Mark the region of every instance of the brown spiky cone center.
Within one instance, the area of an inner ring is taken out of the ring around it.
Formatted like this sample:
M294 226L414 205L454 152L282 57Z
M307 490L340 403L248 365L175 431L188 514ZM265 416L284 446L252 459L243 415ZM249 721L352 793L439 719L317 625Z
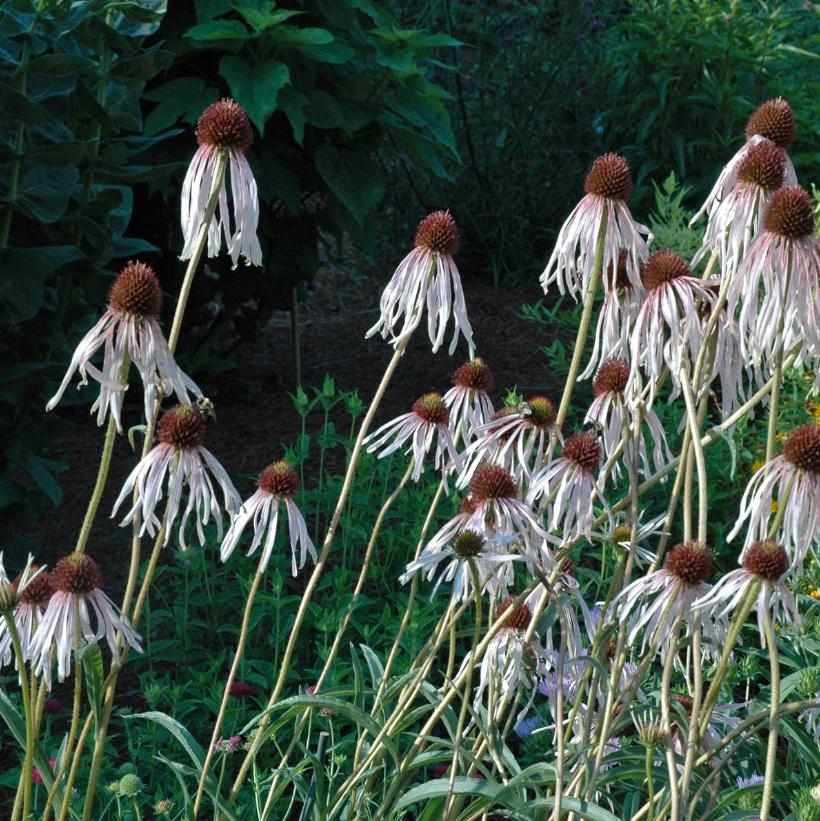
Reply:
M553 403L546 396L535 396L526 400L526 404L530 410L524 415L528 423L538 428L543 429L549 428L556 424L557 416L557 412Z
M773 581L778 579L785 574L790 565L788 554L783 547L773 540L764 540L750 546L743 559L743 567L750 572L763 579Z
M793 465L797 468L812 474L816 477L820 475L820 424L809 424L794 429L783 446L783 456Z
M772 142L766 141L752 146L747 152L739 167L738 174L738 179L742 182L760 187L768 191L773 191L782 185L784 178L786 157L782 148Z
M815 223L811 199L807 192L799 186L791 186L778 190L772 197L764 216L764 227L767 232L795 241L813 236Z
M200 447L204 444L206 429L205 421L201 413L193 405L179 404L168 411L162 416L157 426L157 440L161 443L173 446L176 449L184 449Z
M625 159L620 155L613 153L607 153L595 160L585 179L584 186L585 193L617 200L627 200L633 191L633 184L629 167Z
M46 572L42 572L29 583L23 591L20 597L21 602L28 605L37 605L41 606L47 603L54 591L54 585L51 574ZM40 568L36 565L32 565L30 569L30 574L33 575ZM20 580L18 576L14 583L16 589Z
M440 425L446 425L449 421L449 410L444 402L442 395L436 392L430 392L422 396L415 401L412 408L412 412L429 424Z
M471 558L480 554L484 548L485 540L481 535L473 531L465 530L458 534L453 543L453 550L460 558Z
M237 150L244 153L251 145L253 141L253 134L249 118L243 108L232 99L228 98L217 101L209 106L202 114L197 124L195 135L199 145L220 149L225 148Z
M670 552L666 561L666 570L688 585L698 585L708 580L711 575L713 566L711 552L707 547L697 542L691 541L676 545Z
M477 468L470 483L470 492L473 499L479 503L499 499L515 499L518 495L517 485L511 474L500 466L491 464L483 464Z
M459 245L459 231L455 220L449 211L439 210L430 214L420 223L415 236L415 246L423 248L452 257L457 253Z
M161 312L162 302L162 292L159 281L153 268L139 261L130 261L123 267L110 288L108 296L108 304L113 311L138 317L157 318Z
M563 458L577 465L583 470L590 473L594 472L599 467L602 456L602 450L596 436L590 432L582 432L573 435L566 440L562 453Z
M790 106L783 98L779 97L765 102L754 111L748 120L745 132L746 138L750 139L756 135L762 136L786 150L790 148L794 140L795 128L794 115Z
M257 486L263 491L281 498L292 498L298 492L300 484L298 472L287 460L280 460L267 466L260 475Z
M516 607L508 618L504 625L504 629L516 630L522 632L526 631L529 627L532 617L532 613L530 608L527 604L523 602ZM503 602L499 607L496 615L498 619L508 610L513 606L515 599L511 597Z
M493 390L494 382L490 369L482 358L478 357L463 364L457 368L452 377L453 386L485 392Z
M643 268L641 275L642 282L645 288L650 291L666 283L678 278L691 276L691 271L685 260L673 251L665 249L656 252L650 256Z
M86 554L75 552L59 560L56 565L52 575L55 589L59 591L75 594L87 594L102 587L102 573L97 563Z
M628 383L630 372L629 364L625 360L618 358L613 358L604 362L599 368L593 381L593 392L596 397L610 393L622 395L625 391Z

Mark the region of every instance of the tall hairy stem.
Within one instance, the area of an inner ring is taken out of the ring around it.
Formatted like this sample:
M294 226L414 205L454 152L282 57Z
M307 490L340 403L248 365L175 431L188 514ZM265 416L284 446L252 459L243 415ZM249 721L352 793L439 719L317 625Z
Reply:
M764 627L770 662L770 685L771 689L765 776L760 814L760 821L768 821L770 817L777 759L777 748L780 714L780 669L778 647L770 613L768 608L764 615Z
M583 310L576 337L575 344L568 374L556 419L556 424L559 428L566 419L583 356L587 336L595 303L595 299L602 274L604 247L608 217L608 212L606 208L602 213L601 221L596 242L594 261L587 292L585 296Z
M322 550L301 600L282 660L279 674L268 702L266 714L260 722L258 730L235 779L230 796L230 801L234 801L245 779L265 736L264 731L269 721L270 710L276 703L284 686L292 657L314 592L323 573L343 510L352 488L364 440L386 390L410 339L408 335L397 345L359 430L350 458L340 493L323 544Z
M680 795L677 780L678 772L673 743L672 719L671 712L670 695L671 677L678 646L680 623L679 619L676 619L673 627L673 631L662 673L661 704L663 725L666 742L666 758L669 775L669 788L672 810L672 821L680 821Z
M31 813L32 789L32 775L35 739L34 734L34 717L25 659L22 648L18 631L12 613L8 612L4 614L9 635L11 639L20 680L26 734L23 765L21 771L19 784L23 794L22 807L22 819L28 819Z

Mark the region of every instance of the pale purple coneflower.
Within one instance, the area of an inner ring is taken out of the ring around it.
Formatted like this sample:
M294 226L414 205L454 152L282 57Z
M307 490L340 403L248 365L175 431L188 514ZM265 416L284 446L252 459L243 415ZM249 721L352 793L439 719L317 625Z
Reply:
M632 328L641 308L645 294L643 287L637 287L627 275L626 268L628 252L621 250L614 281L614 287L606 288L598 319L592 352L587 366L578 379L587 379L594 375L600 364L611 358L626 358L629 353Z
M604 287L610 291L616 287L615 278L621 251L627 251L626 274L636 289L641 287L639 271L641 261L646 257L648 244L652 237L648 228L635 222L626 203L633 190L631 174L626 160L618 154L608 153L598 158L593 164L584 181L585 195L577 205L559 231L555 247L539 280L546 293L550 284L556 282L560 293L569 293L575 300L586 297L595 261L595 253L603 215L608 214L603 244L603 261Z
M139 513L142 517L141 535L147 531L152 538L164 523L165 531L164 544L168 543L172 527L180 512L183 490L187 484L189 493L187 505L180 520L178 535L181 547L187 549L185 531L189 518L193 515L198 540L201 546L205 543L204 525L213 517L217 525L218 538L222 539L222 507L231 517L240 505L241 500L228 475L220 463L204 445L206 429L205 421L201 413L190 405L180 404L167 411L161 418L157 426L157 443L137 465L126 480L113 508L112 517L136 488L136 501L120 524L125 527ZM163 497L163 489L167 479L168 497L165 514L158 515L157 506ZM213 479L222 491L223 503L219 503Z
M662 657L666 656L671 641L684 621L687 635L691 633L694 602L704 597L710 590L707 580L712 574L712 558L708 548L696 542L687 542L676 545L669 553L664 567L633 582L616 597L610 611L611 616L627 623L627 642L632 646L642 632L641 653L652 643L660 648ZM700 612L700 624L705 641L703 647L704 657L715 658L719 656L729 625L724 617L706 612Z
M513 703L521 688L529 691L526 704L519 714L519 719L525 715L537 690L538 683L545 676L545 651L534 636L525 642L525 635L532 620L532 610L525 602L515 608L502 627L489 642L481 660L479 682L476 688L473 706L476 712L480 711L485 691L490 687L493 702L489 718L492 722L499 719L501 702L508 700ZM510 598L501 604L496 613L497 620L511 607L514 599Z
M765 540L752 545L744 552L741 568L726 574L702 597L693 604L694 609L707 609L721 617L725 617L739 606L744 599L750 586L757 580L759 587L753 606L757 613L761 647L766 649L766 636L764 628L764 616L768 612L773 621L782 626L800 628L802 621L793 597L782 577L789 570L790 561L785 549L772 540Z
M655 563L656 552L648 547L647 543L659 536L669 535L664 529L666 514L662 513L650 520L642 523L639 516L636 538L635 560L639 566ZM607 542L628 553L631 546L631 536L632 528L626 513L615 513L612 525L603 530L593 531L590 538L594 541Z
M763 465L750 480L741 499L739 517L726 540L734 540L748 518L742 561L746 552L754 543L767 539L774 500L778 506L777 516L782 520L774 539L789 552L792 567L800 570L811 546L820 536L820 425L809 424L794 429L782 447L782 453Z
M514 582L514 575L511 562L520 558L503 550L508 538L477 531L463 529L444 545L426 546L417 559L407 565L406 571L400 576L400 583L405 584L419 573L429 581L439 572L438 578L431 593L431 600L443 582L452 583L452 599L463 601L475 596L475 581L471 567L471 561L475 564L480 592L489 592L493 598L502 598L507 596L509 586Z
M259 215L259 203L255 178L245 155L253 141L251 124L243 108L232 99L222 99L209 106L200 117L195 133L199 147L190 164L183 185L181 199L181 221L184 243L181 259L190 259L193 254L205 216L206 207L211 193L220 152L227 152L230 173L225 172L218 195L218 209L208 228L208 257L219 255L223 239L235 269L241 255L247 264L259 266L262 262L262 253L257 234ZM226 179L230 179L232 203L232 215L228 203Z
M544 550L548 536L539 523L531 508L520 499L518 486L512 474L499 465L485 463L477 468L470 483L471 502L475 509L463 528L481 532L485 529L500 536L510 536L521 542L524 547L524 554L528 559L540 563L546 558Z
M820 357L820 244L814 235L814 219L811 198L799 185L780 189L770 200L764 219L764 230L756 239L731 283L727 295L727 308L733 316L737 308L741 352L747 367L753 368L757 382L761 384L771 376L777 356L803 341L808 348L807 355L811 358Z
M636 441L634 428L638 412L633 401L628 397L635 383L630 381L630 366L626 360L614 358L604 362L599 369L593 382L594 399L583 421L600 428L605 458L609 459L615 454L624 435L624 429L627 425L631 433L624 451L624 458L632 460L637 452L633 449L637 446L638 463L637 469L647 475L652 471L643 429L648 431L652 445L652 461L655 471L659 471L672 460L663 427L656 413L650 408L640 410L641 423ZM620 474L619 463L615 462L612 473L614 479Z
M0 605L0 669L11 662L14 655L11 636L7 619L13 619L20 643L23 659L29 660L31 644L46 607L54 591L51 575L45 572L45 568L32 564L30 557L25 569L7 588L8 609ZM0 586L9 584L2 565L2 554L0 554Z
M741 263L755 238L762 229L765 210L773 194L783 183L786 158L786 152L774 143L767 140L750 147L739 165L736 184L711 214L701 247L691 261L694 268L708 253L717 252L720 265L721 275L726 278L731 278Z
M561 541L571 541L583 535L589 535L594 517L594 505L596 501L602 506L611 523L612 513L604 497L600 482L607 478L600 475L603 450L597 436L590 432L581 432L569 437L565 442L560 456L545 466L540 472L533 476L527 499L529 505L541 500L547 509L547 521L549 530L561 529Z
M315 563L317 555L303 516L293 499L299 488L299 476L291 464L285 460L281 460L266 467L259 476L257 491L243 503L235 514L220 548L220 555L223 562L227 561L249 524L253 525L253 539L247 555L253 554L265 538L259 566L261 572L265 571L272 553L277 532L280 510L283 503L287 513L289 538L292 554L292 575L297 576L297 547L301 548L298 569L304 567L308 552Z
M441 468L443 478L451 466L458 467L460 463L460 456L456 449L449 424L450 412L441 394L433 391L422 396L414 402L411 412L401 415L382 426L366 438L369 453L379 450L378 458L385 458L402 447L410 439L406 453L411 454L414 460L412 475L413 481L418 481L424 469L424 457L436 441L434 464L436 469Z
M189 391L197 398L202 398L202 391L177 365L157 321L162 306L162 289L153 268L141 262L131 261L124 266L109 290L107 310L80 342L74 352L69 367L57 392L48 402L46 410L50 411L58 404L74 374L79 370L80 380L78 387L87 384L89 376L100 384L100 393L90 410L96 411L98 425L102 425L109 411L116 422L118 431L122 432L121 411L124 392L127 388L126 373L128 364L133 363L139 372L144 388L145 419L151 419L158 390L164 395L175 393L180 402L190 402ZM90 362L103 347L103 361L101 370Z
M443 344L447 324L452 313L455 330L449 349L450 354L454 353L460 333L465 336L471 358L474 353L474 345L459 273L453 258L459 247L459 233L456 222L449 211L436 211L427 216L420 224L415 237L415 247L398 266L380 299L380 320L366 333L366 339L379 332L383 338L389 337L394 347L411 335L420 323L426 305L428 316L428 333L434 354Z
M676 391L671 396L676 396L679 389L681 368L685 363L690 370L696 360L702 341L701 317L697 307L697 301L708 304L713 303L714 297L706 282L693 276L687 263L677 254L670 250L661 250L652 254L642 270L642 280L647 293L634 326L631 341L631 355L632 380L637 380L639 366L643 368L649 379L648 391L651 405L664 366L668 367Z
M786 101L779 97L764 103L753 112L748 121L745 132L746 140L744 144L724 167L700 210L692 218L689 225L694 225L705 212L710 218L714 212L736 187L741 166L751 148L762 143L772 143L784 150L784 182L787 186L796 184L796 176L793 165L787 153L794 139L795 124L793 112Z
M551 400L543 396L534 396L514 407L505 407L496 412L485 424L474 430L475 440L463 453L464 465L457 484L463 488L470 482L475 471L481 464L488 462L502 466L520 479L528 478L542 466L552 438L562 441L562 434L556 423L557 411Z
M735 702L715 705L712 711L704 733L699 751L714 749L719 744L726 733L736 728L741 722L740 717L735 714L738 710L746 706L747 702ZM682 757L685 755L687 746L687 732L683 730L678 721L672 721L672 748L676 754ZM685 694L673 694L673 705L681 717L686 717L687 723L691 721L694 704L693 698Z
M472 438L476 429L488 422L495 411L489 394L494 384L492 373L483 359L479 357L462 364L452 375L453 386L443 395L443 400L450 413L450 426L454 433L460 422L462 441L466 443Z
M69 674L73 652L80 646L94 644L105 638L115 664L119 664L120 654L117 635L121 635L126 644L141 652L140 636L133 629L128 620L102 590L102 574L97 563L85 554L75 552L57 562L52 577L54 589L31 645L30 654L35 673L42 676L50 688L52 659L56 655L58 680L63 681Z

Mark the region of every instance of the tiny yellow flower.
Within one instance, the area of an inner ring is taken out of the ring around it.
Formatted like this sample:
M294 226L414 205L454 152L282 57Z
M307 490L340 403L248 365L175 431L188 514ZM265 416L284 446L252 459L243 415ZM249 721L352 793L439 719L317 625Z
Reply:
M771 513L776 513L778 509L778 503L775 499L771 504Z
M786 438L787 434L784 432L777 432L775 435L775 439L777 442L781 442Z
M761 469L764 465L766 461L760 459L753 462L752 468L752 472L755 473Z
M815 589L809 593L809 596L813 599L817 601L820 601L820 588Z

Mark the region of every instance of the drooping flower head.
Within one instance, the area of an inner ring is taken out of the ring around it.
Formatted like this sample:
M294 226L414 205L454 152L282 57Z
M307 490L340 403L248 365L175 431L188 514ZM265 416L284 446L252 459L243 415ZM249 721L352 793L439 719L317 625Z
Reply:
M474 345L459 273L454 260L459 244L458 226L449 211L436 211L427 216L420 224L415 237L415 247L400 263L381 296L379 321L367 331L366 338L378 333L396 346L413 333L420 323L426 305L428 320L428 334L435 353L443 343L447 324L452 313L455 329L448 353L454 353L459 334L463 334L467 342L470 358L474 353Z
M387 423L368 436L365 442L369 444L367 450L373 452L382 448L378 458L384 458L402 447L409 440L412 441L406 452L412 454L414 461L412 477L414 481L418 481L424 468L424 458L436 439L435 466L445 471L451 465L457 466L460 462L460 457L455 447L452 432L449 425L450 412L440 393L430 392L420 397L414 402L411 412L403 414ZM394 440L387 444L390 439Z
M494 410L489 394L494 385L493 375L485 361L479 357L461 364L452 375L453 386L444 395L443 400L450 413L450 424L454 432L460 421L462 441L468 442L476 429L484 424L492 417Z
M640 288L640 263L646 256L651 234L646 227L634 222L626 202L634 188L627 160L617 154L609 153L598 158L593 164L584 182L585 195L573 211L560 230L555 247L540 280L545 293L551 283L556 282L561 293L569 293L575 300L587 294L595 262L595 253L604 213L607 221L603 242L603 276L605 290L616 289L615 275L622 250L627 253L625 268L627 276L636 288Z
M221 547L220 554L223 562L227 560L237 545L245 529L252 523L254 536L247 555L252 554L264 540L259 568L264 572L272 553L277 531L280 506L284 505L287 512L292 559L292 575L297 576L297 547L302 546L298 568L303 568L308 552L315 562L317 555L303 516L293 499L300 486L298 473L288 461L281 460L266 467L259 476L257 491L243 503L235 515Z
M8 619L13 620L20 642L23 659L28 659L31 640L47 603L53 590L49 574L45 573L45 568L33 564L33 558L30 554L23 570L14 580L10 581L4 566L2 553L0 551L0 670L14 658L12 637L9 630Z
M752 545L743 553L742 567L723 576L708 593L692 605L697 609L707 609L721 617L725 617L737 608L744 599L749 586L757 580L759 587L753 606L757 612L761 646L766 649L766 633L764 627L764 618L767 611L773 622L797 629L802 623L794 598L782 578L789 571L790 561L787 552L773 540L763 540Z
M748 367L753 368L758 382L763 382L771 375L777 355L802 342L804 347L803 357L815 361L820 357L820 244L814 235L814 219L811 198L799 185L779 189L772 197L764 216L763 231L752 245L729 288L727 299L728 310L733 313L737 310L741 352Z
M685 542L675 546L668 554L665 567L633 582L616 597L610 612L620 620L627 620L627 642L632 645L642 632L641 653L648 646L659 647L664 658L672 639L683 623L686 627L686 635L691 633L694 602L708 594L710 587L707 583L714 569L710 549L697 542ZM703 652L706 657L715 658L719 657L728 627L725 617L700 610L700 622L704 639Z
M693 267L709 253L717 252L723 277L731 278L739 267L755 238L762 231L764 213L773 195L783 184L787 154L776 143L766 140L752 145L739 164L736 184L711 214L702 245L692 261Z
M240 498L224 468L205 446L206 426L204 418L197 408L185 403L172 408L161 417L157 427L157 443L137 465L126 480L113 508L112 518L124 501L137 488L136 501L120 524L125 527L139 512L143 522L140 533L148 532L153 538L161 524L162 511L156 509L163 497L163 487L168 483L165 519L165 544L167 544L173 526L179 516L184 488L188 487L188 501L180 519L178 533L181 546L187 548L185 530L192 513L199 543L205 544L204 526L213 515L217 525L218 537L222 538L222 508L231 516L240 504ZM222 493L222 504L218 499L214 484L215 479Z
M197 243L214 182L219 157L222 152L226 153L229 166L219 189L217 210L208 228L208 257L219 255L223 239L235 269L241 255L247 264L262 265L262 251L256 234L259 217L259 206L256 181L245 155L254 140L250 122L243 108L232 99L223 99L210 105L200 117L195 133L199 147L190 164L183 184L181 200L181 220L184 242L181 259L190 259ZM229 208L226 181L230 177L232 212Z
M714 212L729 195L736 186L741 165L752 147L762 143L770 143L779 147L783 152L784 162L783 181L784 185L795 185L797 181L793 165L787 153L793 141L795 129L794 116L790 106L784 99L779 97L763 103L750 117L745 130L746 142L736 153L722 170L714 186L701 208L691 220L690 225L694 225L705 212L711 218Z
M603 506L611 521L611 512L604 498L599 481L599 473L603 457L603 450L597 436L590 432L580 432L566 439L560 456L552 461L533 477L528 496L529 505L543 499L548 512L549 530L560 530L562 541L571 541L584 534L589 536L594 518L593 506L596 501Z
M604 362L599 369L593 382L594 399L587 413L584 421L598 426L601 431L605 458L609 459L615 454L622 439L625 424L634 432L625 446L625 458L630 460L639 457L639 467L647 476L651 470L644 433L646 427L652 439L652 452L654 468L657 472L672 459L661 422L652 408L640 409L641 424L635 439L634 427L638 414L634 399L629 393L631 368L625 359L613 358ZM620 474L617 462L613 469L613 476ZM633 451L637 444L637 452Z
M465 465L458 482L460 487L467 486L477 467L485 462L501 465L518 477L527 478L540 469L552 437L562 440L561 432L557 425L557 410L552 401L544 395L535 395L516 406L501 408L487 422L475 429L475 440L464 452Z
M87 384L89 376L100 384L100 392L90 411L97 411L97 422L101 426L110 412L122 433L121 414L123 396L127 387L127 369L130 362L136 366L144 386L145 419L151 419L158 390L165 396L175 393L180 402L190 402L189 391L196 397L202 397L202 391L177 365L158 323L162 302L162 289L153 267L138 261L130 261L121 271L110 288L108 299L108 309L78 344L61 385L45 408L50 411L58 404L75 373L79 370L80 380L78 387ZM101 370L91 362L102 347L104 356Z
M649 380L649 394L653 397L664 366L668 367L674 384L679 386L681 366L687 363L690 368L695 363L702 339L702 330L696 300L711 304L714 300L713 293L703 281L693 276L687 263L672 250L660 250L651 255L642 271L642 280L646 296L634 326L631 342L631 363L633 379L637 380L639 367L643 368Z
M120 651L118 635L127 644L141 652L140 637L133 629L128 621L102 590L102 574L98 564L86 554L75 552L57 562L51 579L54 589L30 647L30 657L37 675L42 675L50 687L52 658L56 654L59 681L63 681L69 674L73 651L84 645L96 643L105 638L115 663L119 663Z
M790 555L793 568L801 569L807 553L820 534L820 425L810 424L793 429L783 446L782 453L763 465L754 475L747 486L742 498L737 522L727 538L732 541L748 519L742 559L753 544L767 539L773 504L776 500L782 520L778 533L774 534L776 540Z

